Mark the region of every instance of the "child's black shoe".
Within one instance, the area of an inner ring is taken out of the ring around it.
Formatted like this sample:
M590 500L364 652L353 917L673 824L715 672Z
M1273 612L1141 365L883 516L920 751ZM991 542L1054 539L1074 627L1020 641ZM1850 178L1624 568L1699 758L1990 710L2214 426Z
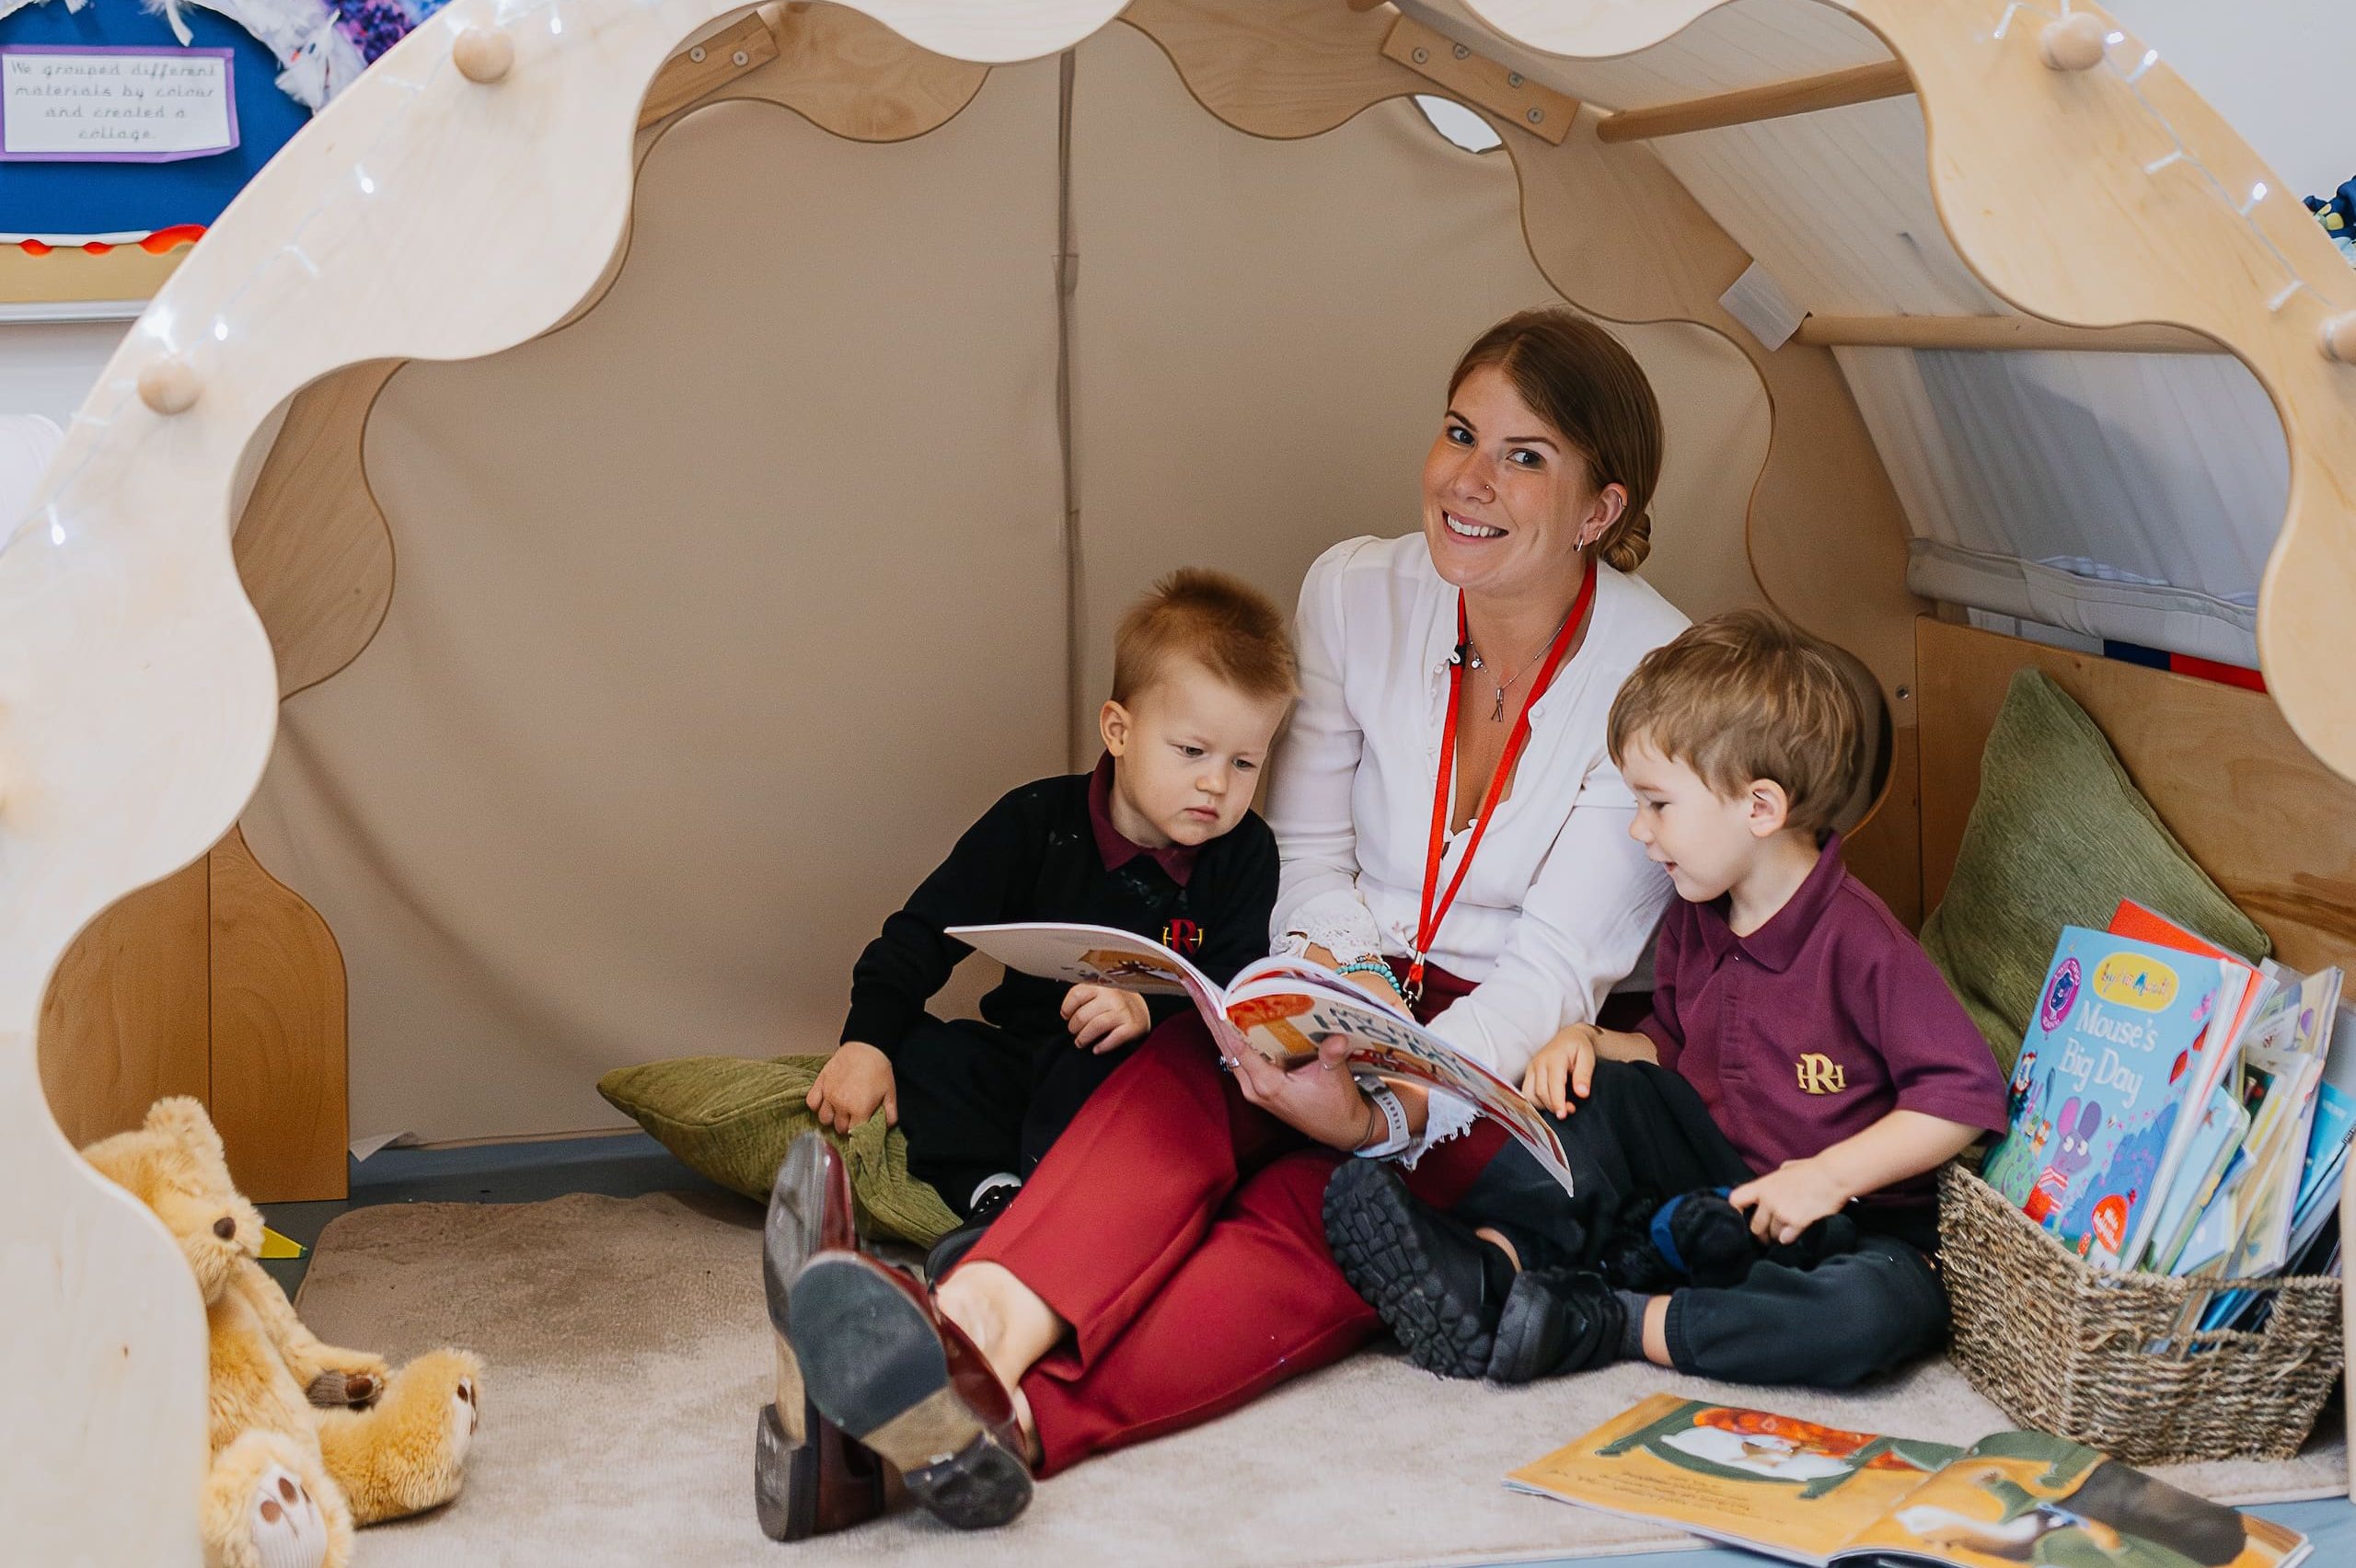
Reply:
M1487 1374L1496 1326L1514 1280L1513 1262L1502 1250L1474 1234L1473 1228L1415 1198L1392 1165L1375 1160L1345 1159L1329 1181L1322 1205L1327 1239L1344 1275L1401 1341L1412 1364L1446 1377L1474 1379Z
M1811 1268L1827 1258L1855 1251L1858 1238L1854 1223L1846 1214L1834 1214L1812 1223L1792 1243L1761 1243L1752 1233L1750 1216L1729 1203L1727 1188L1694 1192L1671 1200L1657 1210L1648 1228L1653 1248L1671 1268L1703 1288L1722 1288L1741 1283L1755 1263L1763 1261L1801 1269Z
M929 1251L924 1265L924 1280L936 1287L976 1244L998 1216L1010 1206L1021 1191L1021 1182L1008 1178L987 1186L975 1202L964 1224L939 1238Z
M1550 1268L1526 1271L1515 1278L1496 1330L1485 1375L1494 1382L1517 1383L1600 1366L1621 1358L1630 1316L1625 1303L1601 1275L1583 1269Z

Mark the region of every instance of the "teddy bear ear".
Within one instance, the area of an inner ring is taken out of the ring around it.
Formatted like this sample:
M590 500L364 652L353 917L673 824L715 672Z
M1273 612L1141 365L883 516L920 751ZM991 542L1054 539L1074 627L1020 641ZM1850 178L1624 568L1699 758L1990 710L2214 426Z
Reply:
M149 1110L144 1124L147 1129L166 1136L200 1155L225 1166L225 1155L222 1142L203 1105L192 1097L174 1096L160 1100Z

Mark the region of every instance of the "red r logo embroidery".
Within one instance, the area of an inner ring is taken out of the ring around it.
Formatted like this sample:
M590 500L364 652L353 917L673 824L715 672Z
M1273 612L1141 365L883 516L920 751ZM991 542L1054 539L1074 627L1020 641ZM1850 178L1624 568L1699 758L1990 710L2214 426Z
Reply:
M1188 953L1198 951L1202 944L1202 931L1197 923L1185 918L1174 918L1166 926L1162 935L1163 945L1174 951Z

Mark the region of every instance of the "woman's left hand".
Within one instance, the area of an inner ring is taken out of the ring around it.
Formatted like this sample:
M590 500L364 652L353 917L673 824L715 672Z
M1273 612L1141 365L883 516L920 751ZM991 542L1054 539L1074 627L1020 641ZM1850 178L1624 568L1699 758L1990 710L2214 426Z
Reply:
M1345 1152L1355 1150L1367 1141L1370 1120L1369 1101L1342 1061L1320 1059L1288 1073L1246 1045L1235 1058L1234 1076L1247 1101L1265 1110L1312 1139Z

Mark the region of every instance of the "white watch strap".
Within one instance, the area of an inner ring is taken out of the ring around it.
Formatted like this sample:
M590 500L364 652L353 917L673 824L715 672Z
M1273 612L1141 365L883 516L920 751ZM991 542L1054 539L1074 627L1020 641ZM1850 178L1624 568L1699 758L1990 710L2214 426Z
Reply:
M1379 1109L1386 1124L1388 1136L1379 1143L1354 1151L1360 1158L1385 1158L1398 1154L1407 1148L1413 1141L1404 1107L1398 1094L1387 1085L1378 1084L1365 1090L1369 1102Z

